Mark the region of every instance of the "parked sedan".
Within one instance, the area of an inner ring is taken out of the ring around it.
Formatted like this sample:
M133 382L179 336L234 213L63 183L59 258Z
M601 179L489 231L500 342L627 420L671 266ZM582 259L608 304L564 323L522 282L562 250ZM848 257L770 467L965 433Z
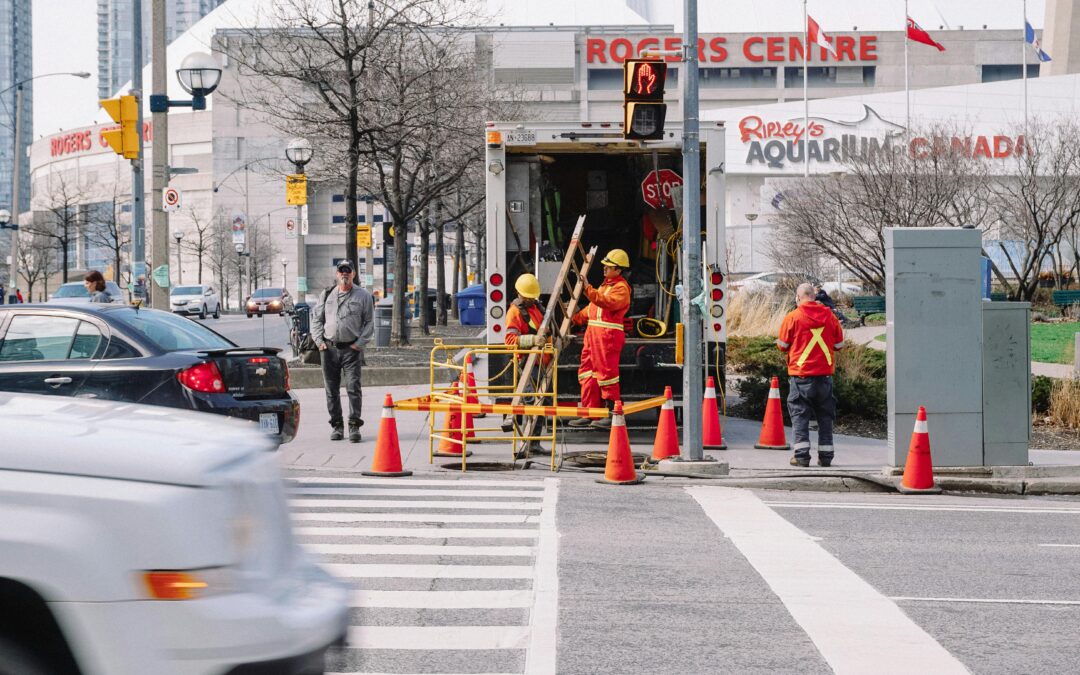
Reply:
M279 287L258 288L247 300L245 304L245 311L248 319L254 315L275 314L283 315L292 312L294 308L293 300L287 289Z
M83 281L63 283L50 297L48 302L52 303L75 304L88 304L90 300L90 295ZM114 281L106 281L106 291L112 299L111 303L124 303L123 292Z
M204 319L210 314L216 319L220 319L220 303L218 295L210 285L204 284L181 286L173 287L170 293L170 306L174 313L187 315L194 314L198 315L200 319Z
M199 323L170 313L127 305L89 304L79 305L0 305L0 391L7 391L114 400L203 411L251 420L283 443L294 438L299 422L299 404L290 392L288 369L277 348L243 348Z
M813 282L814 280L798 273L786 272L762 272L741 279L730 281L728 285L729 290L734 291L745 290L751 292L770 292L781 289L794 291L798 284L807 281ZM861 291L860 285L848 282L827 281L821 283L822 289L831 296L840 293L847 295L858 295Z

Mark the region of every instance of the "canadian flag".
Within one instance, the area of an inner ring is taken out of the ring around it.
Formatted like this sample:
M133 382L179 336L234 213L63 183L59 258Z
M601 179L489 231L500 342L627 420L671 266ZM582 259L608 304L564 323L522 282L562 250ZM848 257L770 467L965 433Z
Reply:
M907 17L907 38L920 43L935 47L940 51L945 51L945 47L940 44L931 38L929 34L918 25L911 17Z
M833 45L831 39L821 30L819 25L813 18L808 15L808 20L807 33L808 43L816 44L829 52L835 59L839 60L838 54Z

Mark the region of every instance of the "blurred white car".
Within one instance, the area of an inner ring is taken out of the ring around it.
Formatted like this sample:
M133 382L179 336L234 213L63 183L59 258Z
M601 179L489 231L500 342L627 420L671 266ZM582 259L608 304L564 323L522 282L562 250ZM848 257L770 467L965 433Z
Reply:
M77 672L86 675L163 673L220 675L227 672L322 673L325 651L345 637L348 626L348 588L315 565L294 540L272 440L252 423L209 414L116 402L0 392L0 424L6 439L0 446L0 599L0 672L30 675Z
M89 303L90 295L83 281L63 283L55 292L49 296L48 302L56 303L73 304ZM111 297L113 304L124 303L123 291L114 281L105 281L106 291Z
M200 319L204 319L210 314L216 319L220 319L220 304L219 297L212 287L206 283L197 285L183 285L173 287L170 292L170 304L172 312L185 315L192 314L197 314Z
M813 281L802 274L787 272L772 271L759 273L737 280L729 281L728 288L732 291L744 290L754 292L770 292L776 290L777 286L781 284L792 289L804 281ZM857 295L861 293L861 287L857 284L848 282L826 281L821 284L823 289L831 296L841 293L847 295Z

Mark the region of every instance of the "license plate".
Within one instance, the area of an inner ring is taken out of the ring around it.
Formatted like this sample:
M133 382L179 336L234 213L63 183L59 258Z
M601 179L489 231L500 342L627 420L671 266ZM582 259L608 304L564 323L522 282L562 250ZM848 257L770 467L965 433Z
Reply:
M505 144L509 146L512 145L531 145L536 143L536 136L535 131L527 130L516 130L514 131L509 131L505 133Z
M268 433L276 435L280 433L277 413L261 413L259 419L260 428Z

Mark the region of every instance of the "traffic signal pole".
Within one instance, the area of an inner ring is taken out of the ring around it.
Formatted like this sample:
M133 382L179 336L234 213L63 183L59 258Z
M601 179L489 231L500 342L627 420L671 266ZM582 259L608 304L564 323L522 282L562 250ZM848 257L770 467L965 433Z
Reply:
M162 197L169 180L168 155L168 116L167 111L151 113L154 138L152 150L152 198L151 247L150 266L169 265L169 232L168 213L163 210ZM165 0L152 0L152 94L167 96L166 28ZM148 284L151 307L164 310L168 308L168 291L149 278ZM141 58L136 62L141 64Z
M133 287L137 280L136 272L139 265L145 272L145 219L143 159L144 155L143 108L142 11L142 0L133 0L133 35L132 42L133 54L132 61L133 65L132 88L130 93L135 96L138 108L137 117L138 143L138 158L132 161L132 235L131 276Z

